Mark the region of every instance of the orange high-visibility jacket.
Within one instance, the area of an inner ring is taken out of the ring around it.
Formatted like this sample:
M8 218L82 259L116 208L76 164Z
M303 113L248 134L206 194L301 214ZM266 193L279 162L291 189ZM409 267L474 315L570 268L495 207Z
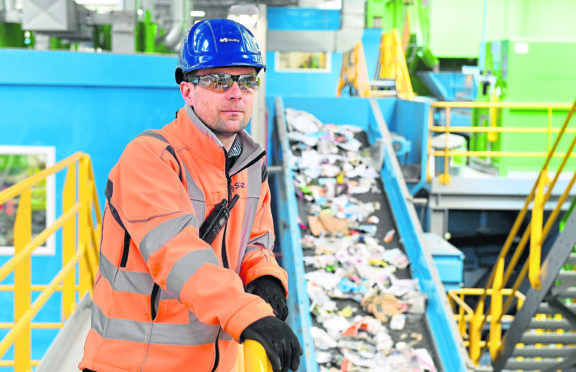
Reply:
M226 169L226 152L217 138L201 121L189 106L179 110L177 119L160 130L145 132L128 144L119 161L111 171L107 185L99 268L94 288L94 302L91 327L85 345L84 356L78 367L101 372L230 371L236 362L239 336L248 325L261 318L274 315L271 307L259 297L244 292L244 285L263 275L271 275L279 279L287 291L287 274L277 263L272 252L274 237L264 150L244 131L238 134L244 150L230 169ZM199 239L199 228L213 208L224 199L230 200L235 195L239 196L227 223L211 245Z

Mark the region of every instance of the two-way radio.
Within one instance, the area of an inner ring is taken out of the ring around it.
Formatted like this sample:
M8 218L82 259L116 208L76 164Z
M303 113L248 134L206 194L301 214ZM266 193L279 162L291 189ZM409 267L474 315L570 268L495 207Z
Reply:
M201 239L210 244L214 241L216 237L226 223L230 215L230 212L238 199L239 197L236 193L228 204L228 199L224 199L214 207L200 228L199 234Z

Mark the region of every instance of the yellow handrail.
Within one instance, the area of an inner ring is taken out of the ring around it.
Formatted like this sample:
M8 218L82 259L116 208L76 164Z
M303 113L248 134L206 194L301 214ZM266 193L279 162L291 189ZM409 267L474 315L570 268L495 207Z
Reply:
M0 359L14 344L14 360L2 360L0 366L13 366L15 372L27 372L40 361L31 361L31 328L61 328L77 304L76 298L82 298L85 292L91 293L97 266L101 220L97 195L89 155L81 153L77 153L5 190L0 193L0 205L19 196L19 200L14 227L14 256L0 268L0 283L13 272L14 276L14 285L3 285L1 290L12 290L14 294L14 323L1 324L2 328L12 328L0 342ZM31 219L32 211L31 187L66 169L66 179L64 184L62 213L52 225L48 226L36 236L32 237ZM62 268L46 286L31 285L31 264L33 252L60 229L63 229L62 260ZM32 320L55 291L62 291L62 322L32 324ZM41 291L36 299L32 304L32 291ZM82 233L76 237L76 224ZM79 284L75 283L77 274L79 278ZM77 264L82 268L77 273Z
M543 207L547 203L562 172L576 145L576 135L567 150L552 180L548 179L548 167L563 134L575 131L566 131L567 127L576 109L576 101L571 107L566 119L553 145L550 149L541 171L514 224L499 255L485 287L480 290L478 303L472 314L470 307L462 306L463 298L456 299L456 294L450 296L451 301L460 305L457 316L460 320L459 327L460 332L471 340L468 343L471 360L477 364L485 348L488 347L492 358L496 356L501 345L502 336L501 321L510 308L514 298L520 298L519 287L527 276L534 289L540 289L541 263L541 247L557 218L573 186L576 182L576 171L572 176L556 205L543 226ZM506 259L514 241L527 214L532 203L532 217L523 233L519 242L508 263ZM519 270L517 266L528 242L530 240L530 248L528 258ZM486 322L490 323L488 342L482 340L482 330ZM510 278L515 270L519 273L515 281L509 285ZM486 307L486 299L490 295L490 305ZM551 110L550 106L541 107ZM466 334L466 325L468 325L468 334ZM565 108L564 104L556 107ZM517 305L522 306L519 299ZM505 104L497 103L500 107Z
M444 161L444 168L443 173L439 175L438 179L441 184L449 184L451 180L449 162L450 157L477 157L492 158L547 157L551 152L553 157L565 157L567 153L572 157L576 157L572 152L562 153L554 151L541 152L535 151L483 151L449 150L449 133L484 133L489 136L491 142L495 141L498 133L543 133L547 135L548 147L553 134L570 133L576 133L576 129L552 128L552 115L554 111L570 109L572 105L567 103L487 102L457 102L439 101L430 103L429 126L428 151L428 157L442 157ZM503 108L514 110L547 110L547 127L503 127L495 125L497 109ZM469 109L488 108L490 112L490 126L478 126L456 125L452 124L452 110L456 108L465 108ZM442 133L446 135L445 145L443 149L434 149L431 145L433 133ZM434 111L438 109L445 109L445 121L439 125L434 125ZM433 176L427 167L427 181L431 180Z
M341 69L337 86L337 96L340 97L344 88L349 87L350 91L350 95L357 95L361 97L369 97L370 93L370 84L368 78L367 66L362 42L360 40L352 49L343 53L342 60Z
M379 45L379 53L376 79L381 79L395 80L396 91L389 91L373 90L369 80L367 66L362 42L360 41L350 50L343 53L342 58L341 69L337 86L337 96L340 97L344 88L349 86L351 95L356 95L362 97L386 97L394 95L404 99L413 99L415 95L413 91L412 85L405 57L405 53L398 30L394 29L382 34Z
M272 367L268 359L264 348L261 344L256 341L252 340L246 340L244 343L244 371L247 372L255 371L262 372L273 372Z
M483 288L462 288L460 289L452 290L448 291L448 299L455 316L459 330L466 346L470 346L470 335L468 332L469 326L474 319L474 311L465 301L466 297L473 296L480 296L485 294L492 295L496 292L491 288L487 290ZM525 295L512 288L504 288L499 291L499 295L508 297L509 298L516 298L517 302L517 309L521 308L525 300ZM503 315L500 320L506 319L511 321L514 317ZM487 321L491 320L492 315L486 315ZM480 345L484 345L487 343L480 340Z

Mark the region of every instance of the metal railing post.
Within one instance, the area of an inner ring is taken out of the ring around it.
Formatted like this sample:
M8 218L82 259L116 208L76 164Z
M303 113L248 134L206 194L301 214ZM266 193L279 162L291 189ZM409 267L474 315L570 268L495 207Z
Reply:
M480 359L481 355L481 334L484 316L484 302L480 302L477 307L474 313L470 326L470 357L473 362L477 365Z
M26 313L31 305L31 257L29 256L22 261L14 270L14 286L19 289L14 291L14 313L15 323L19 321ZM14 242L15 256L24 250L31 240L31 187L27 187L20 195L14 229ZM27 372L31 370L31 329L30 324L27 324L18 335L14 342L14 350L15 372Z
M86 180L88 179L88 163L85 157L83 157L79 160L78 189L78 198L81 206L78 217L78 250L83 250L85 258L80 261L80 273L79 284L80 298L88 291L92 296L91 282L89 276L91 271L87 261L89 256L89 247L90 233L88 229L88 217L90 212L88 209L88 197L89 197Z
M63 243L62 248L62 266L74 258L75 254L76 240L77 217L75 215L67 221L63 227L62 239ZM64 319L68 319L75 309L76 303L76 269L75 266L70 275L65 278L63 282L62 305L62 311ZM70 166L67 172L63 193L63 213L67 212L76 204L77 182L77 165L75 161Z
M501 323L502 313L502 305L503 301L502 290L504 286L503 279L505 261L505 257L500 256L495 268L495 275L493 284L490 305L490 320L489 345L489 350L492 356L495 356L500 345L502 334L501 336L502 327Z

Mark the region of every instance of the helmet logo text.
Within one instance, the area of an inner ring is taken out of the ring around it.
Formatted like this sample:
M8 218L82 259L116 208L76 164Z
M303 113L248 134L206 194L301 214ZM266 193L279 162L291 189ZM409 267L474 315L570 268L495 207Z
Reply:
M233 38L229 38L223 37L225 38L221 38L218 40L222 43L233 42L240 42L240 40L238 39Z

